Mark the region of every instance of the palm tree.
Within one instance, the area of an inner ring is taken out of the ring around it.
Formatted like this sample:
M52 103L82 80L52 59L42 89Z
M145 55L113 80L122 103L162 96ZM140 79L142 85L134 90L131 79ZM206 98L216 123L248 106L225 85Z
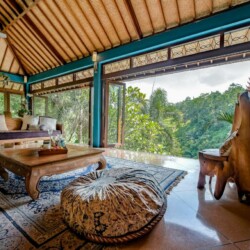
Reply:
M231 124L233 123L234 115L233 113L229 112L222 112L218 115L217 120L222 121L223 121L227 122Z

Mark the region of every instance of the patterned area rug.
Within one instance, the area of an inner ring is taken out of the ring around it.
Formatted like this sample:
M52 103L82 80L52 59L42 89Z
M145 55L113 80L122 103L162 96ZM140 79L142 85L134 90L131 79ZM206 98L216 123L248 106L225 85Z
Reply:
M10 173L8 182L4 182L0 176L0 249L78 249L89 249L94 250L103 248L103 246L86 241L81 239L67 228L62 219L60 208L60 191L69 183L74 179L95 169L98 166L89 166L89 167L79 170L49 177L43 177L39 183L40 196L38 200L34 201L28 196L26 192L23 178ZM153 175L167 193L173 186L177 184L186 173L185 171L176 170L153 165L145 164L116 158L106 157L108 163L107 168L117 168L132 167L146 170Z

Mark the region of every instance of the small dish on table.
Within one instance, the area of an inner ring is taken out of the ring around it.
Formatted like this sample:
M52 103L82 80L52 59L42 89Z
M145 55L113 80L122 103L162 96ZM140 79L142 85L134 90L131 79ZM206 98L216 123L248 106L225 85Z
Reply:
M68 149L66 147L64 148L58 148L54 147L56 148L46 149L48 148L42 149L44 148L39 149L38 152L39 156L50 155L62 154L66 154L68 153Z

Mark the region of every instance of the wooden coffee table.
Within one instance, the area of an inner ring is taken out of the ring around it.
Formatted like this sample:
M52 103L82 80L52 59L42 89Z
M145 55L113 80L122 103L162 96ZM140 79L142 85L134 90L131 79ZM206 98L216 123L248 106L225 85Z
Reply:
M59 174L85 167L94 163L99 163L98 169L104 169L106 166L106 161L102 153L105 151L100 149L87 148L83 149L77 148L69 148L67 154L63 154L44 156L38 156L38 148L30 148L28 149L10 149L0 150L0 175L6 182L8 179L8 174L5 169L7 169L17 175L25 177L25 181L26 189L31 198L35 200L39 197L39 192L38 187L39 181L42 176L48 176L56 174Z

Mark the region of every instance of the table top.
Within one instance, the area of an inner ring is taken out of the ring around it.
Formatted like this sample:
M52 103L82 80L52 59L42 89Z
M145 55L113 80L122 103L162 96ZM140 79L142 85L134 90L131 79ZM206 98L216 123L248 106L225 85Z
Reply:
M86 157L89 156L93 155L100 154L106 150L101 149L89 148L68 148L68 153L66 154L59 154L53 155L39 156L38 153L39 148L26 148L24 149L8 149L0 150L0 159L5 159L11 162L15 163L19 165L28 166L32 167L55 162L62 161L72 160L76 158Z

